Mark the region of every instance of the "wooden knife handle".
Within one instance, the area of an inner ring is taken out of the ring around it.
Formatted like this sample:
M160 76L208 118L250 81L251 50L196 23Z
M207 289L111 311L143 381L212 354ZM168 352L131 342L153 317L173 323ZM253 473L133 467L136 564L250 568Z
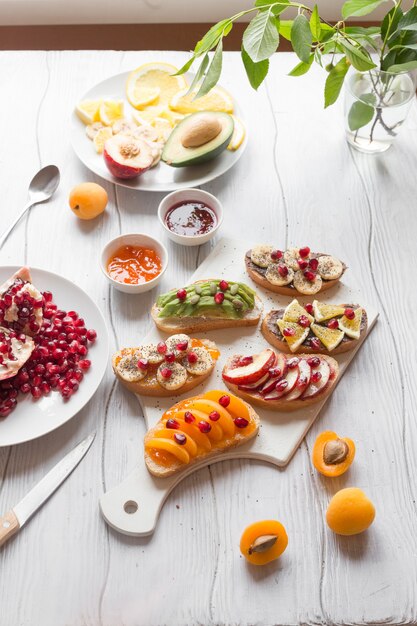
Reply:
M20 526L17 518L12 509L2 517L0 517L0 547L17 532L20 528Z

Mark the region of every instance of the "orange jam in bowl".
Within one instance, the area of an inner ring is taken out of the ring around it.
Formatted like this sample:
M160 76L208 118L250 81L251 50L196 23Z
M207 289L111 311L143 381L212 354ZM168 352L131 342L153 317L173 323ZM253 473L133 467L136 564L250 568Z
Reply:
M140 246L128 245L123 245L116 250L112 256L108 259L107 268L108 275L115 281L125 284L136 285L146 283L157 277L162 271L162 260L153 248Z

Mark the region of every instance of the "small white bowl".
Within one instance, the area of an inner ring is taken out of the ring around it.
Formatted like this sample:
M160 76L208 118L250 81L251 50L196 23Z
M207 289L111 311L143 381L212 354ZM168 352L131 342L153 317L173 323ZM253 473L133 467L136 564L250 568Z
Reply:
M223 220L223 209L219 200L214 195L202 190L193 188L189 188L172 192L163 198L158 208L158 217L160 222L170 239L176 243L188 246L193 246L200 245L209 241L215 234L219 228ZM165 223L165 219L168 212L173 206L185 201L191 201L203 202L215 212L217 219L217 223L212 230L205 234L189 236L175 233L170 230Z
M164 245L152 237L144 234L137 233L133 233L120 236L108 242L103 249L101 255L101 268L104 274L111 285L118 290L126 293L137 294L146 292L154 288L160 281L168 265L168 253ZM139 284L126 284L115 280L109 276L107 269L109 260L120 247L125 245L140 246L153 248L161 259L162 268L160 274L151 280L147 282Z

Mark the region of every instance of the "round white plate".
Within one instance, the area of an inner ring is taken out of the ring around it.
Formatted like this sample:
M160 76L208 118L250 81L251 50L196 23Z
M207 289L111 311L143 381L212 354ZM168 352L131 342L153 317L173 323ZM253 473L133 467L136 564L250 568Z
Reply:
M31 268L32 279L34 284L41 291L49 290L53 293L55 303L63 310L76 310L85 320L87 328L94 328L97 332L97 340L90 346L88 356L92 363L90 370L86 373L78 391L66 402L58 392L54 391L38 400L33 400L30 394L24 396L20 395L17 406L7 418L0 418L0 447L19 444L42 436L52 431L65 423L79 412L94 394L103 378L107 366L109 354L108 334L104 318L96 305L84 291L68 280L56 274L41 269ZM20 268L4 265L0 270L0 285Z
M103 156L96 153L93 143L86 135L85 126L74 111L72 117L71 142L76 154L86 167L109 182L137 190L162 192L197 186L208 182L220 176L226 172L239 160L247 144L247 133L241 146L234 152L227 150L223 151L218 157L206 163L182 168L171 167L162 162L136 179L128 180L118 179L111 175L104 162ZM124 72L111 77L97 84L82 96L79 101L91 99L124 99L125 105L125 115L129 118L134 110L124 96L127 78L130 72ZM238 105L235 102L235 113L237 117L242 118ZM187 75L187 79L192 80L193 75Z

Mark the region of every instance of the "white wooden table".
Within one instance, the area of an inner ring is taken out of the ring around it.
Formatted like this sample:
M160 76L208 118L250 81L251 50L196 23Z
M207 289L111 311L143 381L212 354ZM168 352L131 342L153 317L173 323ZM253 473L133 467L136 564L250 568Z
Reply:
M36 516L0 553L0 626L144 626L338 624L415 624L417 619L416 446L417 307L415 249L416 231L417 114L414 104L406 130L395 147L381 157L364 156L351 150L345 142L340 105L323 111L323 76L317 69L301 79L285 76L296 61L291 54L276 54L266 85L255 94L246 82L238 53L230 53L225 58L223 83L240 99L252 137L246 153L231 173L205 187L221 199L226 209L222 233L259 242L273 238L280 247L297 243L332 252L349 262L349 280L362 290L364 303L373 304L381 313L378 325L286 470L248 461L220 463L185 480L166 503L154 536L146 539L127 538L109 529L98 512L99 494L120 482L134 467L145 429L135 399L114 382L110 368L97 394L77 417L49 436L17 447L0 450L0 512L9 509L82 437L97 428L97 440L80 466ZM155 294L134 297L111 291L99 270L98 255L105 242L121 232L142 231L164 238L155 215L161 195L134 192L106 184L110 200L108 214L98 223L80 223L66 206L69 189L82 180L98 180L78 162L69 145L69 116L75 102L93 83L157 57L179 65L186 57L184 53L109 52L21 52L0 54L1 103L0 108L0 202L3 227L25 202L27 183L39 166L55 162L63 172L60 189L52 203L37 207L17 229L0 252L1 264L27 263L63 274L87 290L106 315L113 349L140 339L150 326L148 311ZM348 484L362 487L376 504L377 518L370 532L354 538L335 537L324 524L324 513L331 494ZM242 529L253 520L272 517L282 520L289 534L289 547L279 562L263 568L251 569L239 555L238 544ZM329 428L356 440L358 457L348 474L336 480L323 479L311 468L311 449L318 432ZM181 248L167 242L172 262L161 289L186 280L211 247Z

